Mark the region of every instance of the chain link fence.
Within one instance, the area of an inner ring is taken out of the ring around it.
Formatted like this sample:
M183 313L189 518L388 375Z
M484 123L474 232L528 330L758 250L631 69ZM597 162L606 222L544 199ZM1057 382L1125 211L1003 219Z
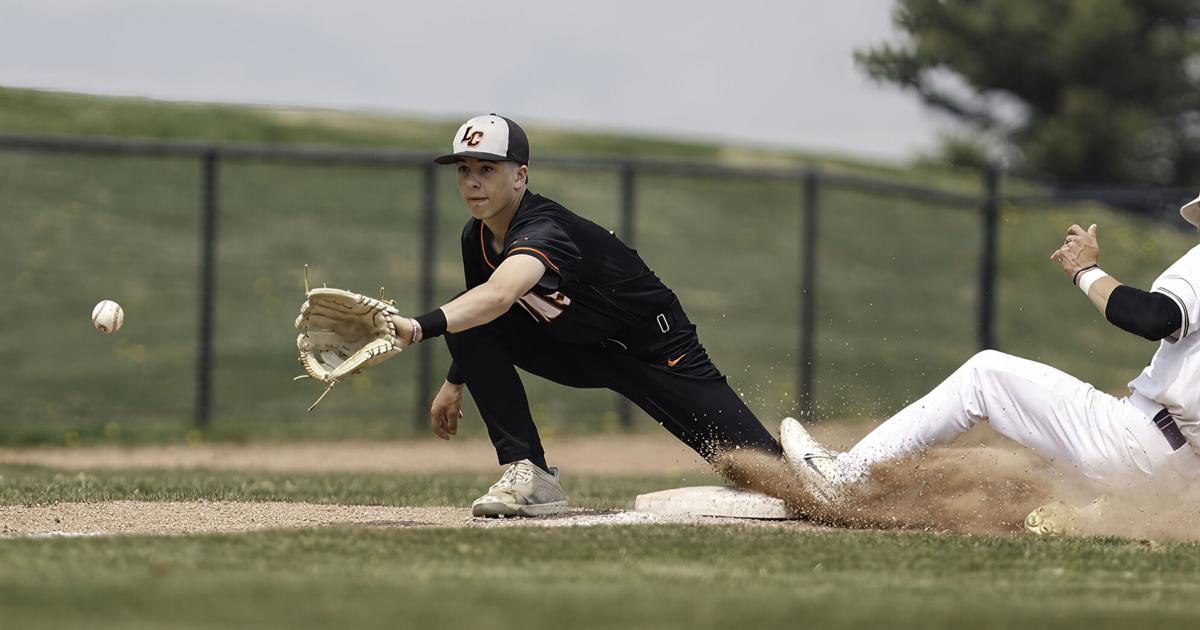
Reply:
M0 439L11 442L90 434L154 439L198 428L220 437L391 438L424 431L428 403L450 361L441 343L426 344L349 381L310 415L304 411L320 388L290 378L299 373L291 324L303 295L304 264L313 282L373 294L383 285L404 313L425 312L463 289L459 236L468 214L458 197L453 172L429 165L429 155L404 151L15 136L0 136L0 198L6 221L0 260L16 291L4 304L0 346L19 368L0 388ZM769 426L785 413L824 418L885 415L926 391L981 347L993 347L1056 364L1109 389L1121 387L1149 357L1152 347L1104 326L1046 258L1070 222L1100 222L1107 269L1128 282L1144 285L1196 241L1173 213L1189 191L1101 189L1006 194L997 173L978 173L974 193L857 175L806 169L745 168L698 162L546 157L532 164L531 188L610 229L633 245L680 297L716 363ZM526 375L534 416L547 433L652 426L609 391L564 389ZM108 297L126 307L126 326L114 336L99 335L85 322L93 304Z

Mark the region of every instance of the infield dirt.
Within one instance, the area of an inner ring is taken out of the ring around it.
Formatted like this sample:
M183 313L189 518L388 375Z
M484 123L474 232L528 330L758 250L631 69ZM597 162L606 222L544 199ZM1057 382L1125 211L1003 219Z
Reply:
M0 506L0 537L74 537L121 534L198 534L323 527L417 528L580 527L611 525L690 524L727 525L735 524L813 529L819 527L803 521L789 521L784 524L726 518L661 515L614 510L575 509L560 515L522 519L474 519L467 507L406 507L316 504L300 502L144 501L122 501L62 503L45 506Z
M781 498L812 520L758 525L807 528L818 526L1002 534L1020 532L1024 515L1039 505L1058 498L1086 505L1088 499L1079 488L1029 452L983 428L967 433L952 447L885 465L843 505L833 508L815 503L781 463L752 455L726 462L722 472L737 484ZM472 519L466 506L430 507L334 505L299 502L186 501L117 501L0 506L0 536L31 536L121 534L178 534L335 526L408 527L582 526L587 525L675 523L734 523L733 519L667 517L615 510L580 509L556 518L500 521ZM166 446L0 449L0 464L32 465L64 470L139 469L216 470L281 473L360 472L410 474L460 471L499 471L490 443L478 440L445 442L430 440L385 443L211 444ZM559 438L548 443L551 462L562 464L569 473L589 475L679 474L681 478L711 469L700 458L663 432L631 435ZM1200 501L1145 495L1106 503L1102 512L1085 510L1074 524L1074 533L1116 535L1135 538L1200 539L1192 524L1200 517ZM826 443L840 449L869 430L862 423L817 425L813 432Z

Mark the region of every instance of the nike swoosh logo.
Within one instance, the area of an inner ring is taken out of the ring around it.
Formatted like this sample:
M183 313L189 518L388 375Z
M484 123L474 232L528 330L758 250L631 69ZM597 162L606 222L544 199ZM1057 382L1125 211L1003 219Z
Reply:
M666 362L669 367L673 367L682 359L688 354L686 353L672 360L669 360Z

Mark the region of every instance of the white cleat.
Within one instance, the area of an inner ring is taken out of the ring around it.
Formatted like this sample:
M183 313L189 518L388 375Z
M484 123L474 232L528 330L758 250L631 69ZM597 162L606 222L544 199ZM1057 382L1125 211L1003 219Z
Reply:
M549 474L526 459L511 464L496 484L492 485L487 493L472 503L472 515L478 517L527 517L559 513L567 510L568 502L560 482L558 468L551 467Z
M796 419L788 417L782 421L780 435L785 458L810 492L822 503L834 503L842 501L845 495L844 482L846 475L843 467L836 459L837 453L828 449L812 438Z

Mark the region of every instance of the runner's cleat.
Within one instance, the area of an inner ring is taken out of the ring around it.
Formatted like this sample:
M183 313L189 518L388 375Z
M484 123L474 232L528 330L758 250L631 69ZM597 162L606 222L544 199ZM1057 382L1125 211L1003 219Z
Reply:
M1109 499L1107 495L1102 495L1085 506L1080 507L1060 501L1055 501L1037 508L1026 517L1024 524L1026 531L1033 534L1047 536L1079 534L1084 525L1101 523Z
M826 448L812 438L798 421L790 417L784 419L781 425L781 442L784 452L785 458L810 492L822 503L831 503L840 502L844 497L844 480L848 476L843 466L837 460L837 453Z
M1046 536L1054 536L1069 533L1072 528L1077 514L1074 508L1062 502L1055 502L1035 508L1025 519L1024 525L1027 532L1037 535Z

